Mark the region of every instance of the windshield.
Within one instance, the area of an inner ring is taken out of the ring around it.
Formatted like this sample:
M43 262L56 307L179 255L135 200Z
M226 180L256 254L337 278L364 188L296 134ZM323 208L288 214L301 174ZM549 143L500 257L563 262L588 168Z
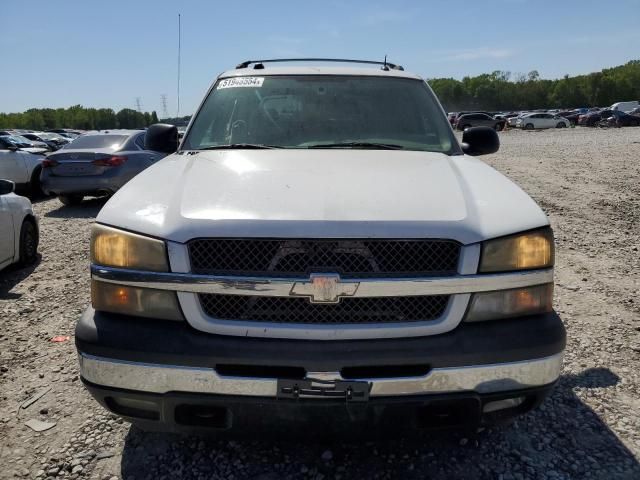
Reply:
M63 147L67 149L78 149L101 148L106 148L117 149L127 140L128 136L124 135L84 135L78 137Z
M240 77L220 80L211 91L197 115L181 148L194 150L226 145L264 145L286 148L321 148L325 146L352 148L373 148L377 145L412 150L458 153L458 147L447 120L433 95L424 82L412 79L357 76L304 76Z

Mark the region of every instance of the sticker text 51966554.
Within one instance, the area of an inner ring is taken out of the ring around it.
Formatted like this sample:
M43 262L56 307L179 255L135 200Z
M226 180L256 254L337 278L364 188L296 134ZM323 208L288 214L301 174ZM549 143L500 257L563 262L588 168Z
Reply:
M233 78L229 78L221 80L218 85L217 89L231 88L240 87L261 87L264 81L264 77L237 77Z

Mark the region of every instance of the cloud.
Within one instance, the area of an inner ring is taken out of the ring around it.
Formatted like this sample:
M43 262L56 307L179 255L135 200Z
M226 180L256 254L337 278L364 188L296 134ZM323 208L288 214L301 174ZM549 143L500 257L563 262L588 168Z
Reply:
M377 26L382 24L404 22L408 21L415 17L416 11L406 11L402 12L394 10L375 9L370 11L362 17L362 23L368 26Z
M495 59L512 57L515 53L514 49L504 48L479 47L471 49L452 50L440 52L440 54L435 56L434 60L445 61L465 61L491 58Z

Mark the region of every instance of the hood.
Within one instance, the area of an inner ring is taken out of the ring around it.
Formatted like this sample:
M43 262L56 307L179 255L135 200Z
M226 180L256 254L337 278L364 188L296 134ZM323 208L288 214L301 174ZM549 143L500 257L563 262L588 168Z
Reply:
M132 179L109 200L97 217L98 222L178 242L200 237L375 238L450 238L467 244L549 224L545 214L524 192L508 179L478 159L427 152L376 150L275 150L229 150L180 153L169 156Z
M34 154L43 154L43 155L49 152L50 151L46 148L34 147L23 147L25 148L20 148L20 151L22 151Z

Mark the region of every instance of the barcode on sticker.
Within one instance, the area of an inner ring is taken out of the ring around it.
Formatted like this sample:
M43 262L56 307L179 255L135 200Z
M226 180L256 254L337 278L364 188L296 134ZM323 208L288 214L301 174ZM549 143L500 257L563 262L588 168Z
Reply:
M218 85L217 89L231 88L240 87L261 87L264 81L264 77L237 77L233 78L229 78L221 80Z

